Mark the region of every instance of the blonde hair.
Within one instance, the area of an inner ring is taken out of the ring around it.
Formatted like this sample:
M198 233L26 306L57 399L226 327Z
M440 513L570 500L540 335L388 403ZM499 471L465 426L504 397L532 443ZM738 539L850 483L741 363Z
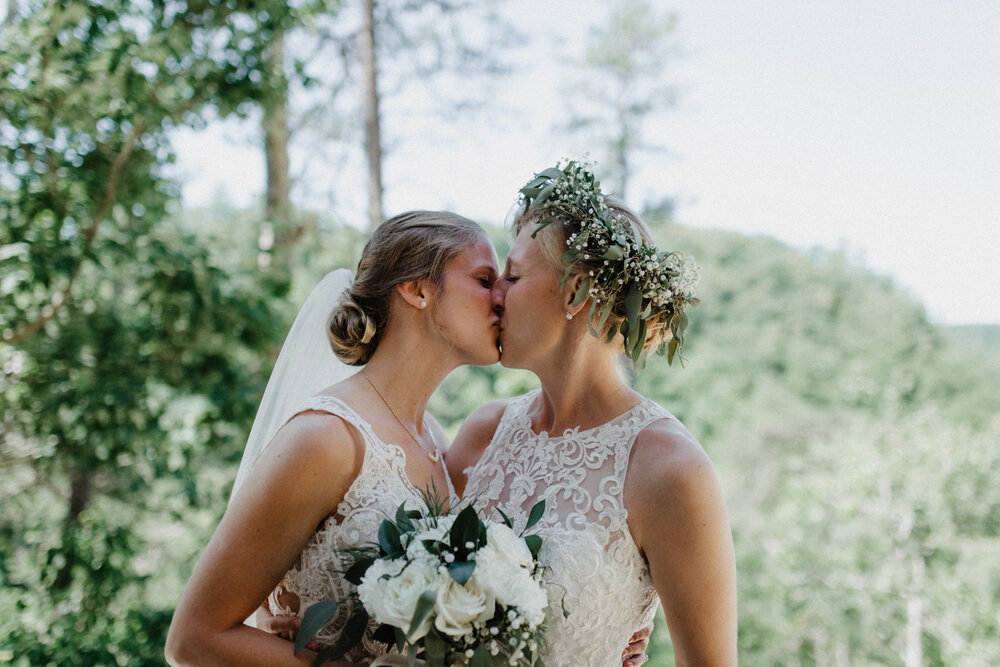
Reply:
M533 229L543 222L547 223L535 236L548 263L562 276L568 265L562 258L571 232L566 229L578 229L581 221L567 219L566 214L537 206L531 206L514 217L511 230L515 238L524 228ZM671 336L670 326L673 315L672 311L661 311L646 321L646 333L643 349L649 351L657 350L661 344L669 340ZM614 198L605 196L604 201L612 216L625 216L639 232L644 243L654 244L648 225L636 213ZM621 324L627 317L623 294L619 294L604 325L597 330L598 336L610 340L619 335ZM596 272L603 259L599 257L585 259L578 257L574 262L570 277L577 275L587 276L592 271ZM594 328L599 324L597 312L590 324Z
M444 211L410 211L386 220L373 232L362 253L353 283L344 293L328 320L328 336L333 351L340 360L349 365L363 365L369 360L376 349L389 322L389 310L396 285L427 278L441 288L445 263L486 236L484 230L475 222L459 215Z

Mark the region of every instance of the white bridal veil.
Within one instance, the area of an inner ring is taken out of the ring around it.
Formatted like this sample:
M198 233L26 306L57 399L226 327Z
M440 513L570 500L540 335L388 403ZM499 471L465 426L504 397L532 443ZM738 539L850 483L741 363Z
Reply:
M328 318L343 292L352 283L352 275L347 269L338 269L327 274L313 290L298 313L284 342L260 403L234 484L230 501L245 480L251 468L282 425L293 416L307 399L321 390L358 372L362 366L349 366L338 360L331 349L326 331Z

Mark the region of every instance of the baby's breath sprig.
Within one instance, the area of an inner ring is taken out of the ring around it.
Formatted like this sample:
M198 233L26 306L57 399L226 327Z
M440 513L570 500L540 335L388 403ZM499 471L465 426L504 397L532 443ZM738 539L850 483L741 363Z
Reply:
M619 332L623 335L625 352L637 367L641 367L645 359L644 348L649 321L664 314L672 335L669 343L660 345L656 351L661 354L666 352L669 365L683 346L684 334L688 321L684 308L699 303L694 293L699 277L699 268L692 258L675 252L659 252L656 247L643 241L640 231L629 217L612 211L607 205L599 183L586 163L575 161L562 162L539 173L519 190L524 212L534 207L552 215L543 216L533 232L533 236L559 216L566 224L567 248L561 259L566 266L560 285L564 284L575 271L585 274L573 300L573 306L592 300L588 318L591 334L600 336L617 304L624 318L620 326L610 328L606 335L609 343Z

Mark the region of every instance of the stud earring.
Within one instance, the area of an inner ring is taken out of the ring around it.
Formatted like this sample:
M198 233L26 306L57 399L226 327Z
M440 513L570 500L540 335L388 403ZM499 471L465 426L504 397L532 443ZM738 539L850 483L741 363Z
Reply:
M427 306L427 302L425 301L421 301L420 306L420 308L424 308Z
M567 320L571 320L573 319L573 315L570 313L566 313L566 318Z

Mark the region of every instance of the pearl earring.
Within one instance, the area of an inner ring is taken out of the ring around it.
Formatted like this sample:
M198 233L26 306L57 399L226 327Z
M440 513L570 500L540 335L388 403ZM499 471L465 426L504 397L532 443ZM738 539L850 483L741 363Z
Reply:
M427 306L427 302L425 301L421 301L420 306L420 308L424 308Z
M571 320L573 319L573 315L570 313L566 313L566 318L567 320Z

